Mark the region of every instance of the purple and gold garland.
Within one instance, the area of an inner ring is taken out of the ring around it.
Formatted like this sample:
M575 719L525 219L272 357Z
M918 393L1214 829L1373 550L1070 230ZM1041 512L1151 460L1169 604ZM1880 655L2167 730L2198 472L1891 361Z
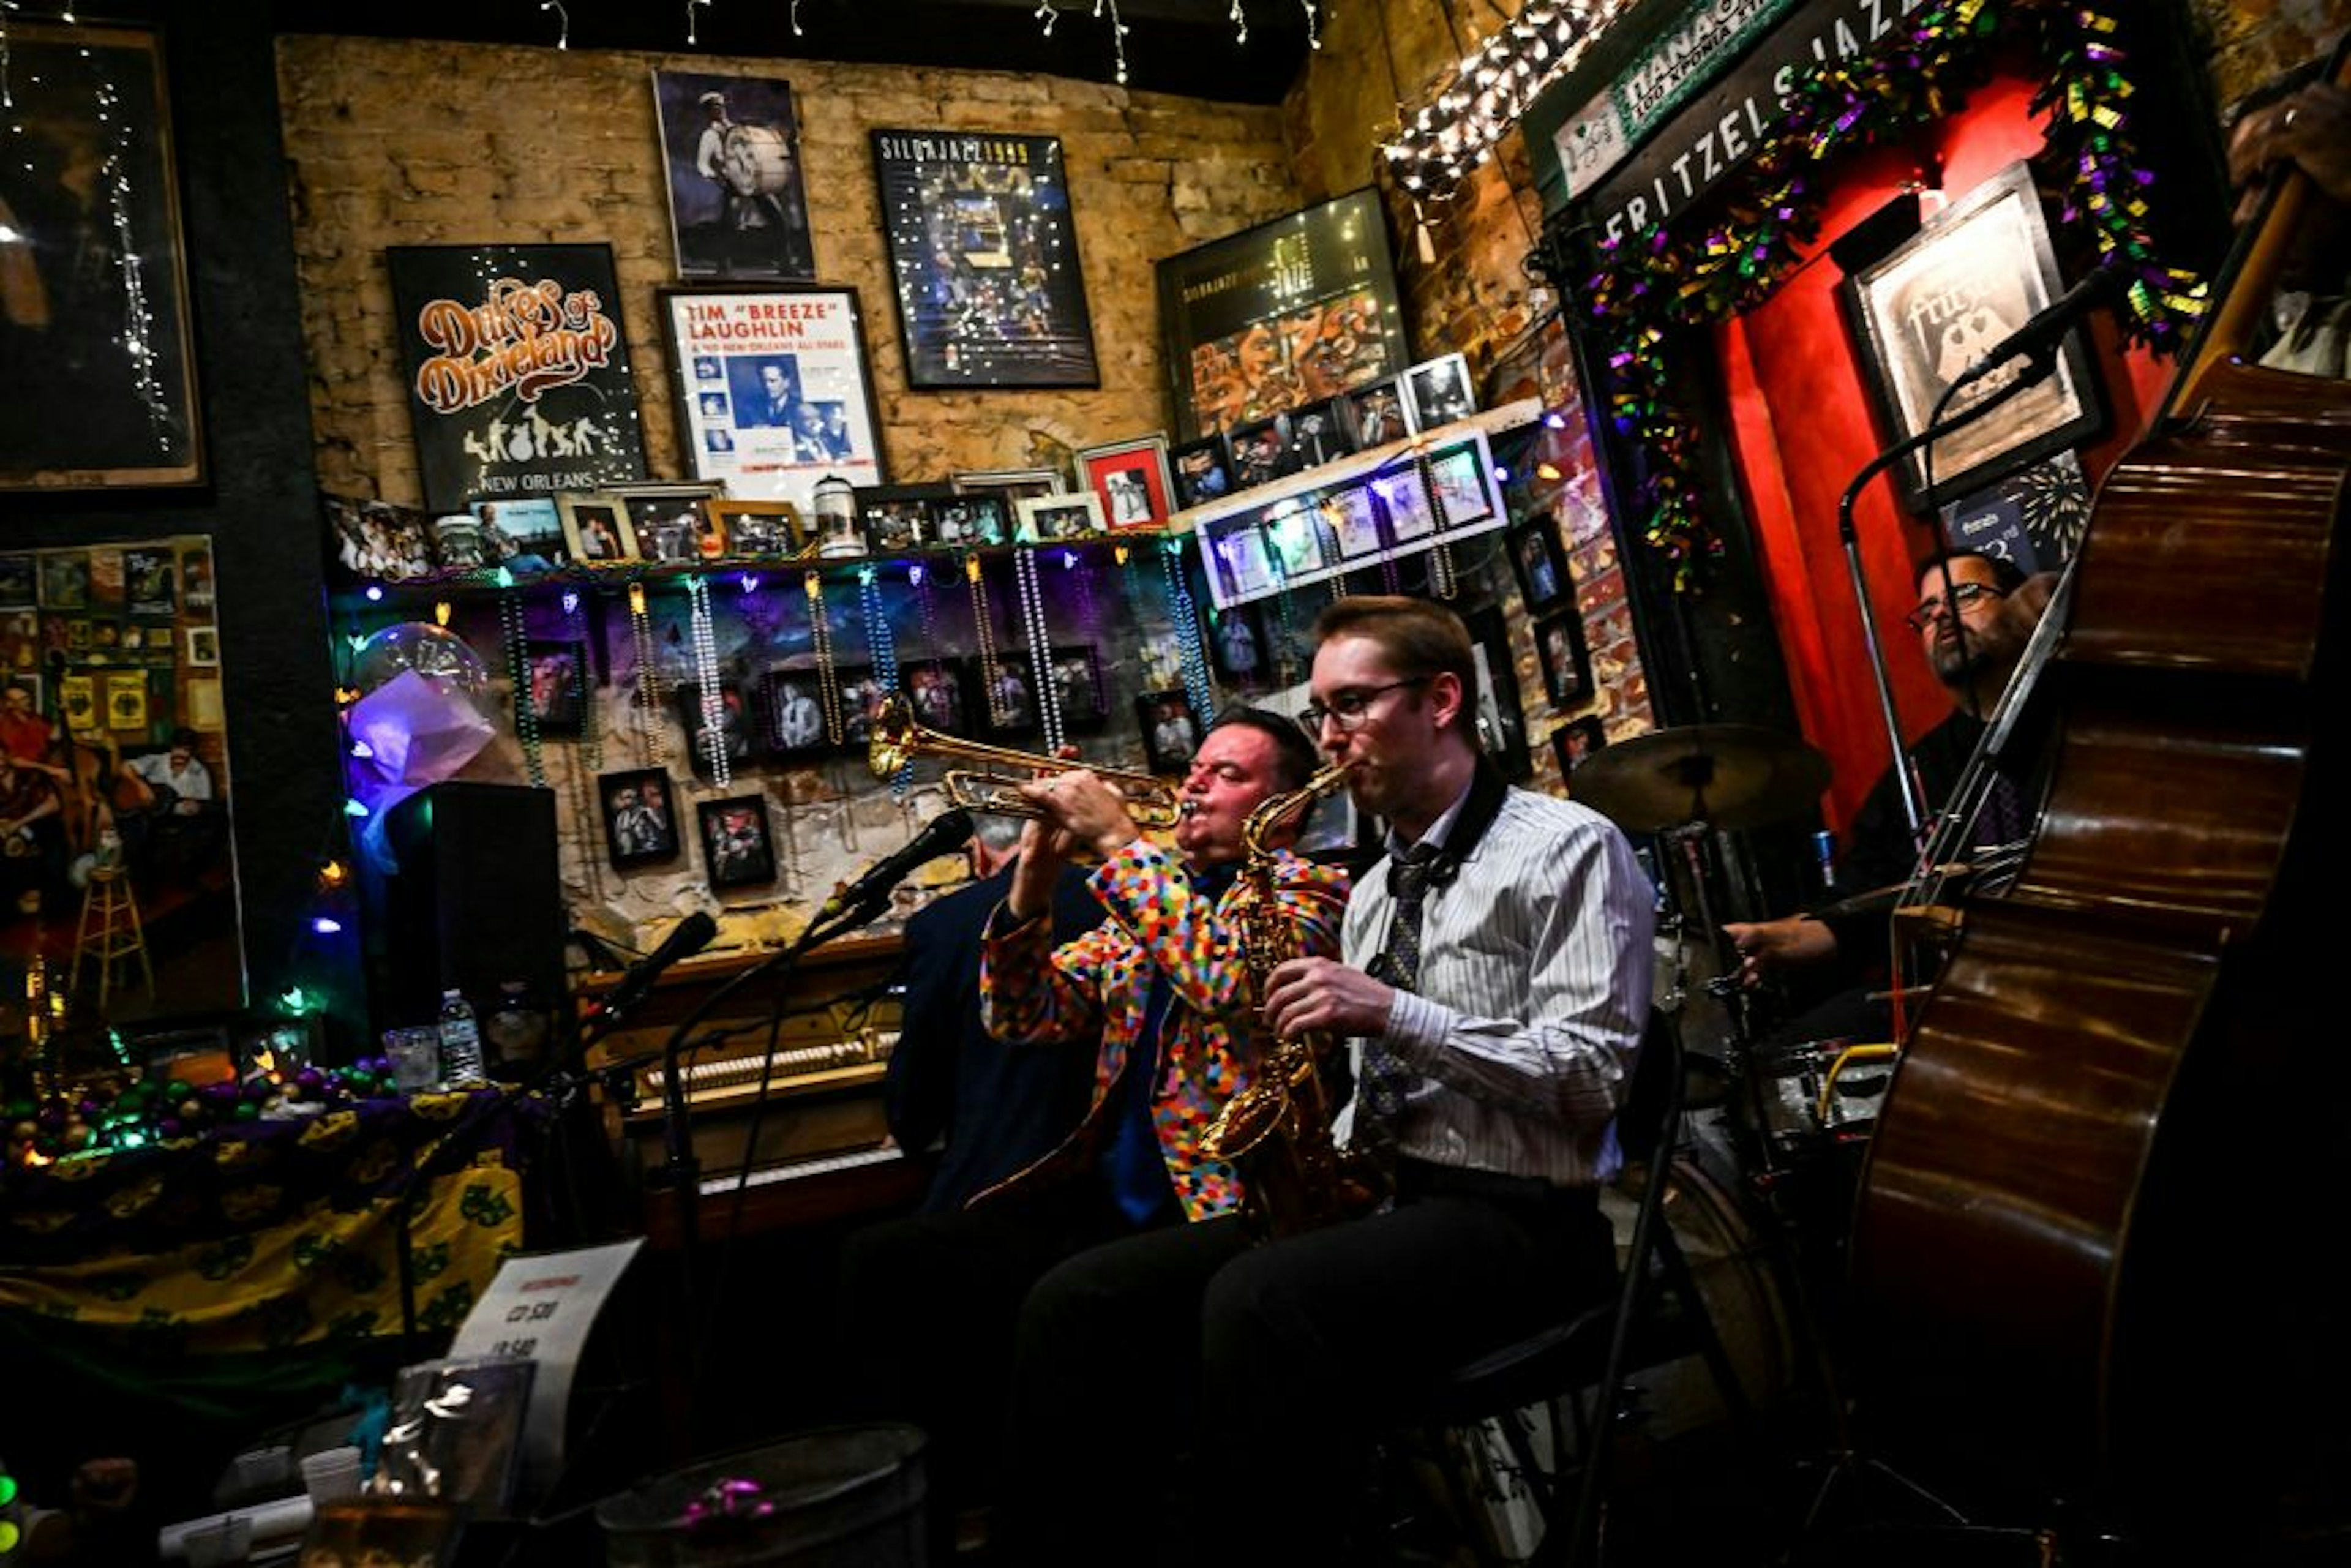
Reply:
M1823 193L1813 169L1840 151L1874 145L1951 113L1989 74L1993 49L2018 39L2051 69L2031 109L2050 117L2043 160L2067 172L2062 222L2088 230L2103 267L2126 271L2130 315L2125 337L2158 353L2175 353L2206 305L2204 285L2189 273L2159 263L2145 224L2151 175L2139 166L2128 113L2135 89L2123 71L2114 17L2095 5L2054 0L1949 0L1920 14L1900 47L1862 58L1823 62L1794 78L1780 131L1717 204L1712 225L1680 235L1661 228L1604 246L1604 267L1584 289L1598 354L1609 367L1608 416L1642 454L1646 472L1635 499L1645 538L1671 560L1677 590L1695 590L1722 547L1703 512L1697 424L1672 397L1668 365L1677 329L1719 321L1766 299L1802 260L1799 250L1817 237Z

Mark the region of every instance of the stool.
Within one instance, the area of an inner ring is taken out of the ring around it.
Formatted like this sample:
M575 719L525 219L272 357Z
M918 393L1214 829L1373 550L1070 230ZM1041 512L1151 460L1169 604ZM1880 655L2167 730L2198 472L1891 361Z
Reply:
M78 924L70 985L78 988L84 959L95 958L98 967L99 1007L105 1009L115 963L136 955L145 989L151 998L154 995L153 975L133 890L121 868L93 868L89 873Z

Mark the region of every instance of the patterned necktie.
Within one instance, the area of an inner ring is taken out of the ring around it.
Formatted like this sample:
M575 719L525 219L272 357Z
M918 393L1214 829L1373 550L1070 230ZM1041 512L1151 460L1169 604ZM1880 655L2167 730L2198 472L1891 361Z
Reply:
M1374 976L1398 989L1416 991L1419 977L1423 911L1437 849L1424 841L1392 855L1387 883L1395 904L1384 949L1372 969ZM1417 1077L1375 1037L1365 1037L1363 1054L1363 1079L1354 1123L1354 1145L1382 1163L1393 1160L1403 1108Z

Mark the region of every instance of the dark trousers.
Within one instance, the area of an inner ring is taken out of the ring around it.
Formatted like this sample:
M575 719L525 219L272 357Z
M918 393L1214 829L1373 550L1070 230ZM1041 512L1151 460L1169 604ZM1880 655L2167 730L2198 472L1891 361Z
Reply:
M1092 1184L1079 1183L1059 1191L995 1199L975 1207L917 1215L856 1231L843 1243L838 1307L840 1359L836 1414L843 1420L906 1420L924 1428L931 1438L926 1462L935 1523L951 1527L955 1511L992 1498L1013 1368L1016 1320L1031 1286L1059 1262L1088 1248L1132 1232L1129 1224Z
M1019 1322L1002 1534L1011 1563L1110 1563L1149 1542L1186 1539L1220 1563L1285 1564L1343 1561L1375 1437L1416 1409L1417 1396L1447 1371L1604 1295L1614 1275L1613 1237L1590 1192L1520 1188L1408 1166L1401 1202L1387 1212L1254 1248L1233 1219L1196 1224L1092 1249L1055 1268L1032 1290ZM1163 1500L1170 1461L1188 1446L1193 1460L1182 1495Z

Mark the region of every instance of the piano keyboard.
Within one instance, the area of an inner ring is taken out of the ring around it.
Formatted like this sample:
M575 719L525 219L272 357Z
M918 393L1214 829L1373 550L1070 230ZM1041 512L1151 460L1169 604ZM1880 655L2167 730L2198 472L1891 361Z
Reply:
M747 1093L757 1088L762 1075L763 1061L772 1061L768 1076L771 1086L798 1076L884 1061L897 1038L893 1031L777 1051L765 1058L760 1052L689 1064L681 1072L689 1098ZM665 1069L656 1066L644 1069L644 1094L656 1099L665 1092L667 1076Z
M747 1180L735 1172L704 1180L699 1186L704 1197L719 1197L733 1191L739 1185L753 1188L904 1159L903 1151L893 1145L849 1151L841 1154L794 1161L752 1169Z

